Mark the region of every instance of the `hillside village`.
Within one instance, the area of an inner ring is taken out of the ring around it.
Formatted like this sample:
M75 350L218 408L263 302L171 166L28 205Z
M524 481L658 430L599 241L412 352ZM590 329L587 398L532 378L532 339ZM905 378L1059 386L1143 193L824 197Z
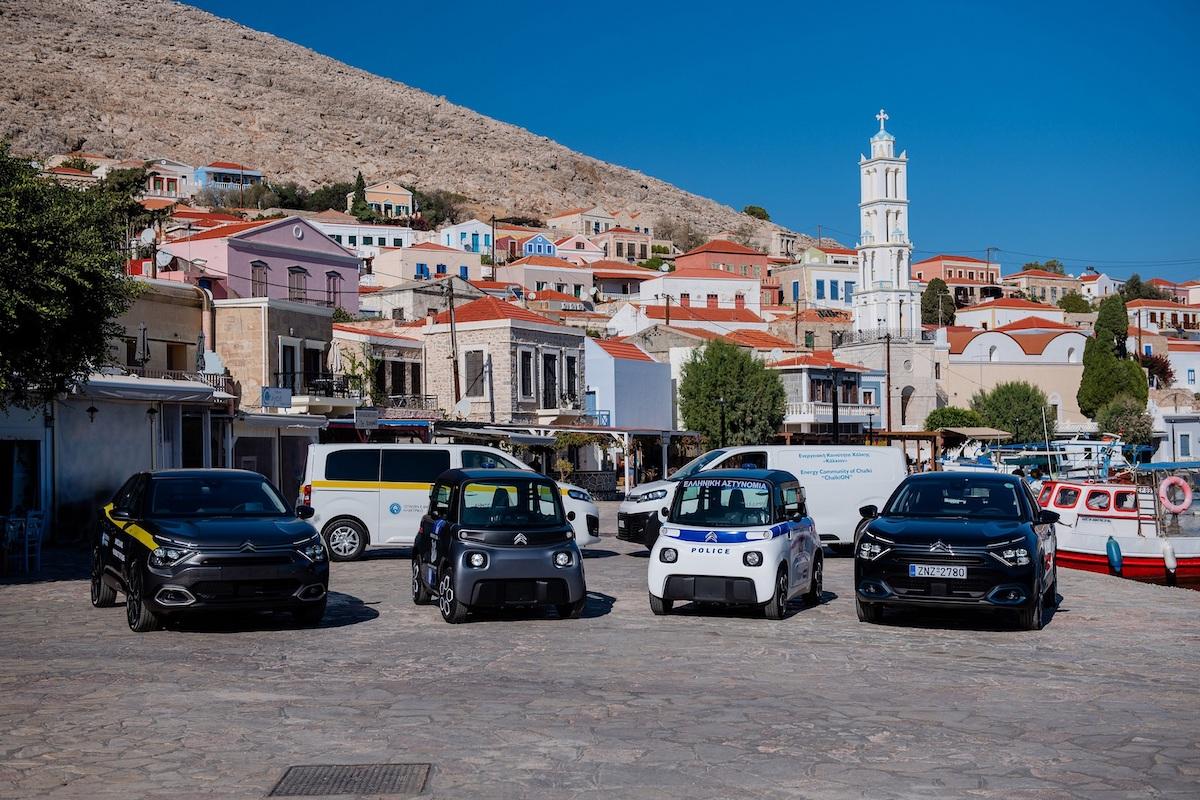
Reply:
M672 221L619 207L562 208L543 220L447 219L433 227L409 188L386 175L363 178L338 205L321 211L204 206L199 199L238 196L287 179L226 159L195 166L150 153L145 161L75 151L45 159L44 176L80 188L117 169L147 168L142 204L157 221L129 243L128 271L145 289L123 321L126 338L116 344L117 363L62 403L59 432L143 413L138 403L157 402L153 456L157 466L224 465L261 470L289 492L297 491L307 443L340 438L428 439L447 428L493 438L515 435L609 437L615 449L577 447L557 454L578 477L593 473L596 492L612 494L677 465L695 446L680 411L679 389L684 367L696 352L717 339L745 351L777 373L788 395L778 441L807 443L876 438L910 442L910 458L931 458L926 419L939 407L970 407L973 396L1008 381L1025 380L1043 391L1054 416L1045 425L1059 436L1103 434L1076 402L1097 303L1123 291L1122 278L1091 270L1073 276L1052 263L1007 270L995 259L944 253L914 261L908 236L907 153L897 154L884 112L862 159L862 235L853 247L776 231L763 249L748 245L732 231L706 231L699 244L671 239ZM1191 458L1200 430L1196 375L1200 367L1200 279L1178 283L1152 278L1139 288L1154 299L1128 299L1128 349L1169 364L1170 381L1152 378L1149 399L1159 458ZM67 455L56 464L80 496L109 490L107 470L84 469ZM32 448L45 447L39 414L25 420ZM936 317L922 311L932 298Z

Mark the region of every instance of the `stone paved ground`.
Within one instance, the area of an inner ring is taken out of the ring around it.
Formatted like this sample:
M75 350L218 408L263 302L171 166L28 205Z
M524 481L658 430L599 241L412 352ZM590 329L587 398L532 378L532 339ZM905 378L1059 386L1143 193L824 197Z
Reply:
M127 631L123 609L90 609L86 582L61 571L59 580L0 586L0 798L261 798L290 764L432 761L429 797L680 798L1058 798L1194 798L1200 795L1200 594L1073 572L1061 574L1062 605L1045 630L1030 634L979 620L924 616L876 627L855 621L848 559L829 563L826 604L778 622L738 614L650 616L641 550L607 537L586 564L593 596L582 621L507 616L455 627L444 624L433 607L414 607L407 597L407 559L392 555L334 567L332 612L319 630L294 630L281 618L226 619L144 636ZM609 506L603 530L614 529Z

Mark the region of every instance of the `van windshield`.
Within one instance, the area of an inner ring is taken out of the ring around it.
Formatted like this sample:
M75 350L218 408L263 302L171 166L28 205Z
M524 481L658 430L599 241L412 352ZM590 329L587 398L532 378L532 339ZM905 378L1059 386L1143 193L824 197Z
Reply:
M532 528L560 526L565 522L555 486L543 480L515 478L506 478L493 481L472 481L462 487L460 520L462 525L493 529Z
M678 481L690 477L701 470L708 464L725 454L726 451L719 449L705 453L689 462L668 477L667 480Z
M676 496L670 519L674 523L704 528L733 528L765 525L770 523L771 516L770 485L762 481L731 479L711 479L697 478L685 481Z

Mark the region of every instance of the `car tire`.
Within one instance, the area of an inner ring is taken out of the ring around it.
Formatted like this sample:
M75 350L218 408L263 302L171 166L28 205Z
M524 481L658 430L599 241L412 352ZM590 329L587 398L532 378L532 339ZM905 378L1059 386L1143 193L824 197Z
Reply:
M319 600L300 608L294 609L292 612L293 617L298 624L307 627L319 625L325 615L327 607L328 597L326 596Z
M866 603L856 597L855 602L857 616L859 621L873 624L877 624L881 622L883 617L883 609L879 604Z
M649 601L652 612L655 616L664 616L670 614L673 606L673 601L657 597L651 593L649 595Z
M415 605L428 605L431 601L432 595L421 580L420 576L421 562L415 555L411 560L412 578L411 593L412 599Z
M332 520L324 529L322 534L327 546L331 560L341 562L354 561L361 557L367 542L367 530L355 520L346 518Z
M1030 631L1041 630L1043 626L1044 592L1035 590L1033 602L1026 607L1020 609L1017 613L1019 627L1023 630Z
M115 606L116 590L104 583L103 578L104 571L103 564L103 559L100 548L96 547L93 551L91 570L91 604L97 608L106 608Z
M1055 572L1050 584L1044 595L1043 601L1045 605L1057 606L1058 600L1057 577L1057 573Z
M771 598L766 603L763 608L767 618L773 620L781 620L785 617L787 609L788 581L787 568L781 566L775 579L775 588Z
M459 601L454 592L454 578L452 570L446 564L439 572L438 599L439 609L443 618L447 623L456 624L464 622L470 609L467 605Z
M129 564L126 585L126 606L128 627L135 632L142 633L157 630L161 625L159 617L147 604L143 595L144 577L142 564L136 561Z
M819 551L815 558L810 581L810 588L803 598L806 605L815 606L823 603L823 558Z
M586 595L574 603L562 604L556 606L557 615L562 619L576 619L580 618L586 606L587 600Z

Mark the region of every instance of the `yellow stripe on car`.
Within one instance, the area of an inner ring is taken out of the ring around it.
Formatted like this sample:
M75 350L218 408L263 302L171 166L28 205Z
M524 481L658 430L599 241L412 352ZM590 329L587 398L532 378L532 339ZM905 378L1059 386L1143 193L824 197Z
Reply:
M119 528L152 551L158 548L158 545L151 534L143 528L132 522L126 522L121 520L117 520L112 517L113 504L111 503L104 507L105 514L111 523Z

